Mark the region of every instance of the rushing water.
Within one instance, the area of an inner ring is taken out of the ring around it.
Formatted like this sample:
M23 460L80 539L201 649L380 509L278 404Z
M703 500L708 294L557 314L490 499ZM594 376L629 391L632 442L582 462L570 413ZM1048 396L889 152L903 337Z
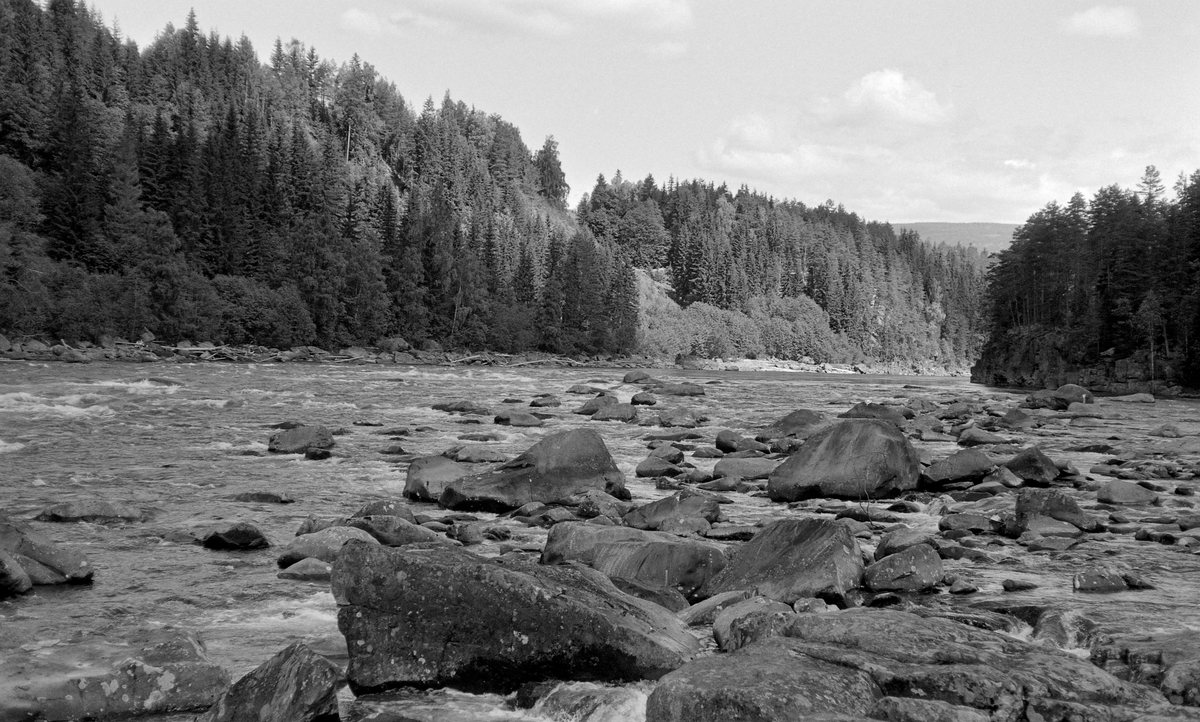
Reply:
M576 382L611 388L625 401L640 388L622 385L620 370L434 368L394 366L182 364L172 365L95 364L83 365L0 362L0 510L28 519L53 502L99 498L129 503L151 514L147 522L119 525L33 523L58 543L81 546L97 571L92 587L47 588L0 604L0 626L10 642L29 644L99 634L115 636L140 625L172 625L195 630L206 641L209 656L238 677L293 641L304 640L335 659L345 653L335 626L336 607L326 585L277 579L276 550L217 552L192 544L188 535L218 523L251 521L278 547L286 543L305 516L347 516L370 500L400 497L407 463L378 452L393 441L378 431L402 426L412 434L397 440L413 455L437 454L458 443L460 435L493 431L500 439L487 444L514 456L548 433L575 426L598 427L626 476L635 500L648 501L666 495L632 473L646 453L645 426L590 421L569 412L585 399L563 393ZM1112 632L1200 627L1200 557L1126 537L1111 537L1059 553L1030 553L1002 539L986 550L1001 561L992 567L948 561L948 570L976 583L981 592L954 604L1001 598L1078 609ZM670 370L657 375L707 383L705 397L659 400L664 407L688 406L710 417L703 443L724 426L748 433L799 407L839 413L858 401L919 395L943 403L960 396L1011 406L1021 397L954 378L844 376L767 372L701 372ZM1189 434L1200 430L1196 403L1170 400L1150 406L1103 405L1107 417L1100 428L1076 429L1057 422L1025 436L1057 459L1065 458L1084 471L1108 456L1062 451L1080 442L1115 437L1114 445L1153 450L1170 444L1144 435L1164 420L1179 424ZM552 710L508 711L500 697L436 692L354 702L347 692L344 705L356 718L375 709L399 711L415 719L561 720L573 713ZM438 401L472 400L500 410L508 398L527 400L544 391L559 394L564 403L542 429L494 427L489 418L452 416L429 408ZM333 459L318 462L265 453L271 425L287 419L342 429ZM1124 562L1159 585L1157 590L1105 595L1073 594L1070 576L1089 562ZM807 513L752 496L729 494L736 502L723 507L726 518L741 523ZM646 687L625 688L594 719L629 719L629 709L644 703ZM229 497L246 490L283 491L297 499L290 505L236 503ZM1167 508L1130 513L1149 517L1190 506L1192 498L1165 494ZM1034 580L1039 588L1013 595L1001 591L1003 579ZM917 444L934 459L953 452L954 444ZM933 528L937 516L909 513L906 523ZM546 531L514 526L514 536L536 542ZM416 511L437 515L436 506L414 504ZM1094 495L1080 495L1085 507L1096 505ZM715 460L694 460L703 469ZM498 553L490 543L481 552Z

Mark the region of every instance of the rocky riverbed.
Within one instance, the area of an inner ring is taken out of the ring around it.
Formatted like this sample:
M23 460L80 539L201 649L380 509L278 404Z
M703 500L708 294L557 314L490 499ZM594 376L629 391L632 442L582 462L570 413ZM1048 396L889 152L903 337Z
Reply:
M0 360L0 487L3 493L0 551L0 720L98 718L245 719L267 707L279 719L420 720L715 720L719 719L1072 720L1200 719L1200 509L1197 505L1200 407L1193 401L1092 397L1078 387L1027 396L946 379L697 370L477 369L329 364L183 364L157 368L101 362L75 365Z

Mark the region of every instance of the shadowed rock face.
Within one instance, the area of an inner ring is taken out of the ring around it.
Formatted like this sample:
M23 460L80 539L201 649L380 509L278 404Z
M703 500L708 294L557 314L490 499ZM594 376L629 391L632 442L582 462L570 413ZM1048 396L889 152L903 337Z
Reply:
M770 476L767 491L771 499L777 501L792 501L817 496L857 499L878 498L915 488L919 477L920 465L918 455L896 426L888 422L870 419L850 419L833 425L811 436L798 451L781 464Z
M340 668L298 641L282 650L266 662L234 683L218 700L206 714L198 718L196 722L332 722L339 719L337 692L346 683Z
M700 596L710 596L729 591L752 590L763 596L789 604L806 597L820 597L835 601L840 600L846 592L859 586L863 572L863 562L858 546L846 526L829 520L816 518L780 520L766 527L742 547L727 567L704 587Z
M546 566L511 560L488 561L458 549L412 549L399 551L353 542L344 547L335 564L333 592L339 604L338 624L350 648L349 681L356 695L401 687L452 687L470 691L508 693L527 682L554 679L622 681L657 678L685 663L698 649L698 643L676 616L662 608L622 593L602 574L582 567Z
M462 478L447 485L439 500L441 506L457 510L502 512L518 508L530 502L563 503L573 495L591 489L604 491L619 498L629 498L624 486L625 479L599 434L589 429L575 429L549 435L516 458L489 472Z

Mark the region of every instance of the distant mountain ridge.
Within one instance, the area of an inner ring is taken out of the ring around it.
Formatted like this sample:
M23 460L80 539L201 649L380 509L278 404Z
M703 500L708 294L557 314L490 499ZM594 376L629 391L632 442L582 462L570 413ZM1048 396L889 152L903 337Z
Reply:
M924 241L935 244L958 245L965 247L971 245L982 251L992 253L1001 251L1011 244L1013 233L1020 224L980 222L964 223L940 222L918 222L916 223L895 223L891 225L898 230L907 229L917 232Z

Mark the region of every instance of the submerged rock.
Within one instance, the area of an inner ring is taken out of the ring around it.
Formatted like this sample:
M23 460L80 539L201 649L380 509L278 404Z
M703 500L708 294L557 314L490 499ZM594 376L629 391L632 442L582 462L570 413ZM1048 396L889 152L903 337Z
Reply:
M615 496L628 498L624 478L600 435L589 429L576 429L554 433L547 436L519 456L487 473L464 477L449 483L440 496L439 504L450 509L500 512L518 508L531 502L550 503L563 503L573 495L591 489L604 491Z
M407 686L447 686L470 691L508 693L529 682L552 679L626 681L657 678L680 666L698 650L698 644L676 617L665 609L620 592L599 572L579 567L537 565L512 559L486 560L455 548L396 551L353 542L344 549L335 564L333 591L339 604L338 625L347 640L350 656L348 673L351 689L358 695Z
M208 531L198 540L200 544L209 549L222 550L249 550L269 547L270 543L262 532L255 525L245 522L239 522L220 528L215 528Z
M779 520L767 526L741 547L729 565L703 588L701 596L711 596L728 591L749 590L766 597L789 604L806 597L818 597L836 603L843 600L847 592L859 586L863 571L863 560L857 544L845 525L824 518Z
M346 682L339 667L313 651L302 642L296 642L279 652L266 662L241 678L222 694L207 713L197 718L196 722L329 722L338 719L337 692Z
M856 499L877 498L916 488L920 467L917 453L896 426L888 422L870 419L852 419L837 423L811 436L799 450L776 468L770 475L767 491L773 501L793 501L814 496L827 496Z

